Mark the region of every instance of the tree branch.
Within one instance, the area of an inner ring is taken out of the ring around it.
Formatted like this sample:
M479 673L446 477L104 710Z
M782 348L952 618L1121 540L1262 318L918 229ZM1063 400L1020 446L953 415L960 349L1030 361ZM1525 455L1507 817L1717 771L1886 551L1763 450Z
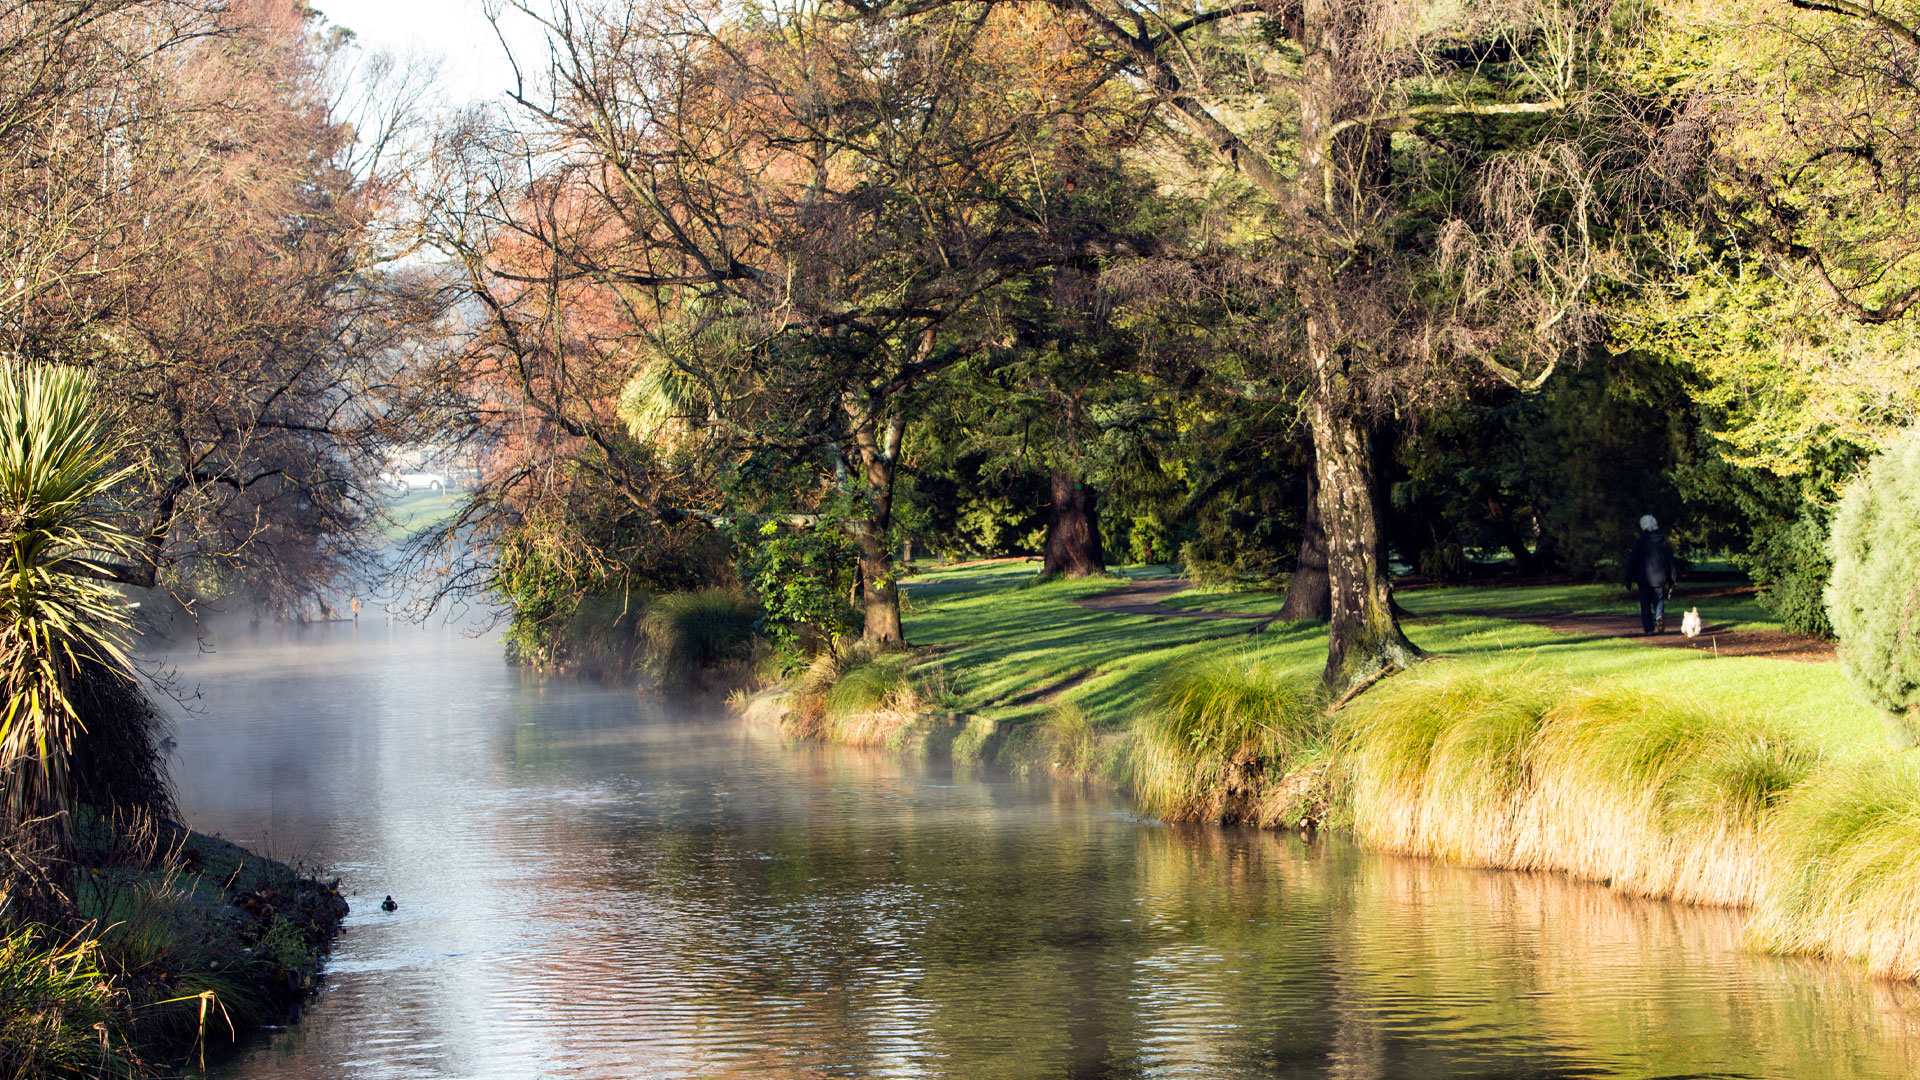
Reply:
M1865 20L1898 38L1911 48L1920 51L1920 33L1900 22L1870 7L1848 0L1788 0L1791 6L1799 9L1833 14Z
M1446 116L1489 116L1550 113L1564 110L1565 103L1556 99L1542 102L1496 103L1444 105L1436 104L1414 106L1404 109L1349 118L1328 126L1324 138L1328 144L1342 132L1357 127L1372 129L1381 128L1391 131L1404 130L1432 118Z

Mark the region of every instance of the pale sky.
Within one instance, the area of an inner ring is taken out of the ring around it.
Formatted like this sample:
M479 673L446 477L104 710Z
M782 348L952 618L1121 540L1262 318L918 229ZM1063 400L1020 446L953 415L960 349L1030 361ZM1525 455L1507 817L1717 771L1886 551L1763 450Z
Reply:
M499 41L483 13L483 0L308 0L333 24L353 30L363 48L438 59L441 63L441 84L448 103L458 105L474 99L496 97L512 86L512 74ZM502 16L502 25L530 78L543 66L544 51L538 25L510 11Z

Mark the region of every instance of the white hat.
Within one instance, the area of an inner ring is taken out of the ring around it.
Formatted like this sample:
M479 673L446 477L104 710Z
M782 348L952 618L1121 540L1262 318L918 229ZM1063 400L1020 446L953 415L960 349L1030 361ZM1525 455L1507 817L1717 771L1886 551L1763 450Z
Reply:
M1642 531L1655 531L1659 528L1657 519L1651 514L1640 517L1639 524Z

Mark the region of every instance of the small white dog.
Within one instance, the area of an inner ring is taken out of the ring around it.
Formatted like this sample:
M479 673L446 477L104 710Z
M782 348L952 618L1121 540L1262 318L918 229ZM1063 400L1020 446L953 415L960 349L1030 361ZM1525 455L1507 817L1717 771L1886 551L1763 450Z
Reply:
M1696 606L1684 613L1681 624L1681 629L1684 635L1689 639L1697 637L1702 632L1702 620Z

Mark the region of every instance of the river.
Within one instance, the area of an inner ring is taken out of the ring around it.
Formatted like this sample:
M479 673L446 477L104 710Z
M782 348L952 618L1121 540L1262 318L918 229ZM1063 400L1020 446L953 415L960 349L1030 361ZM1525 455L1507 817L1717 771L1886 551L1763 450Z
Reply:
M368 621L215 638L211 652L177 649L180 685L200 692L178 723L172 767L191 824L339 874L353 907L319 996L298 1025L253 1039L215 1074L227 1078L1094 1077L1572 1078L1649 1077L1907 1078L1920 1073L1920 994L1830 965L1742 952L1739 914L1631 900L1551 875L1469 870L1368 854L1340 841L1234 828L1175 828L1139 819L1113 794L788 741L724 716L680 713L618 688L519 674L503 665L498 640Z

